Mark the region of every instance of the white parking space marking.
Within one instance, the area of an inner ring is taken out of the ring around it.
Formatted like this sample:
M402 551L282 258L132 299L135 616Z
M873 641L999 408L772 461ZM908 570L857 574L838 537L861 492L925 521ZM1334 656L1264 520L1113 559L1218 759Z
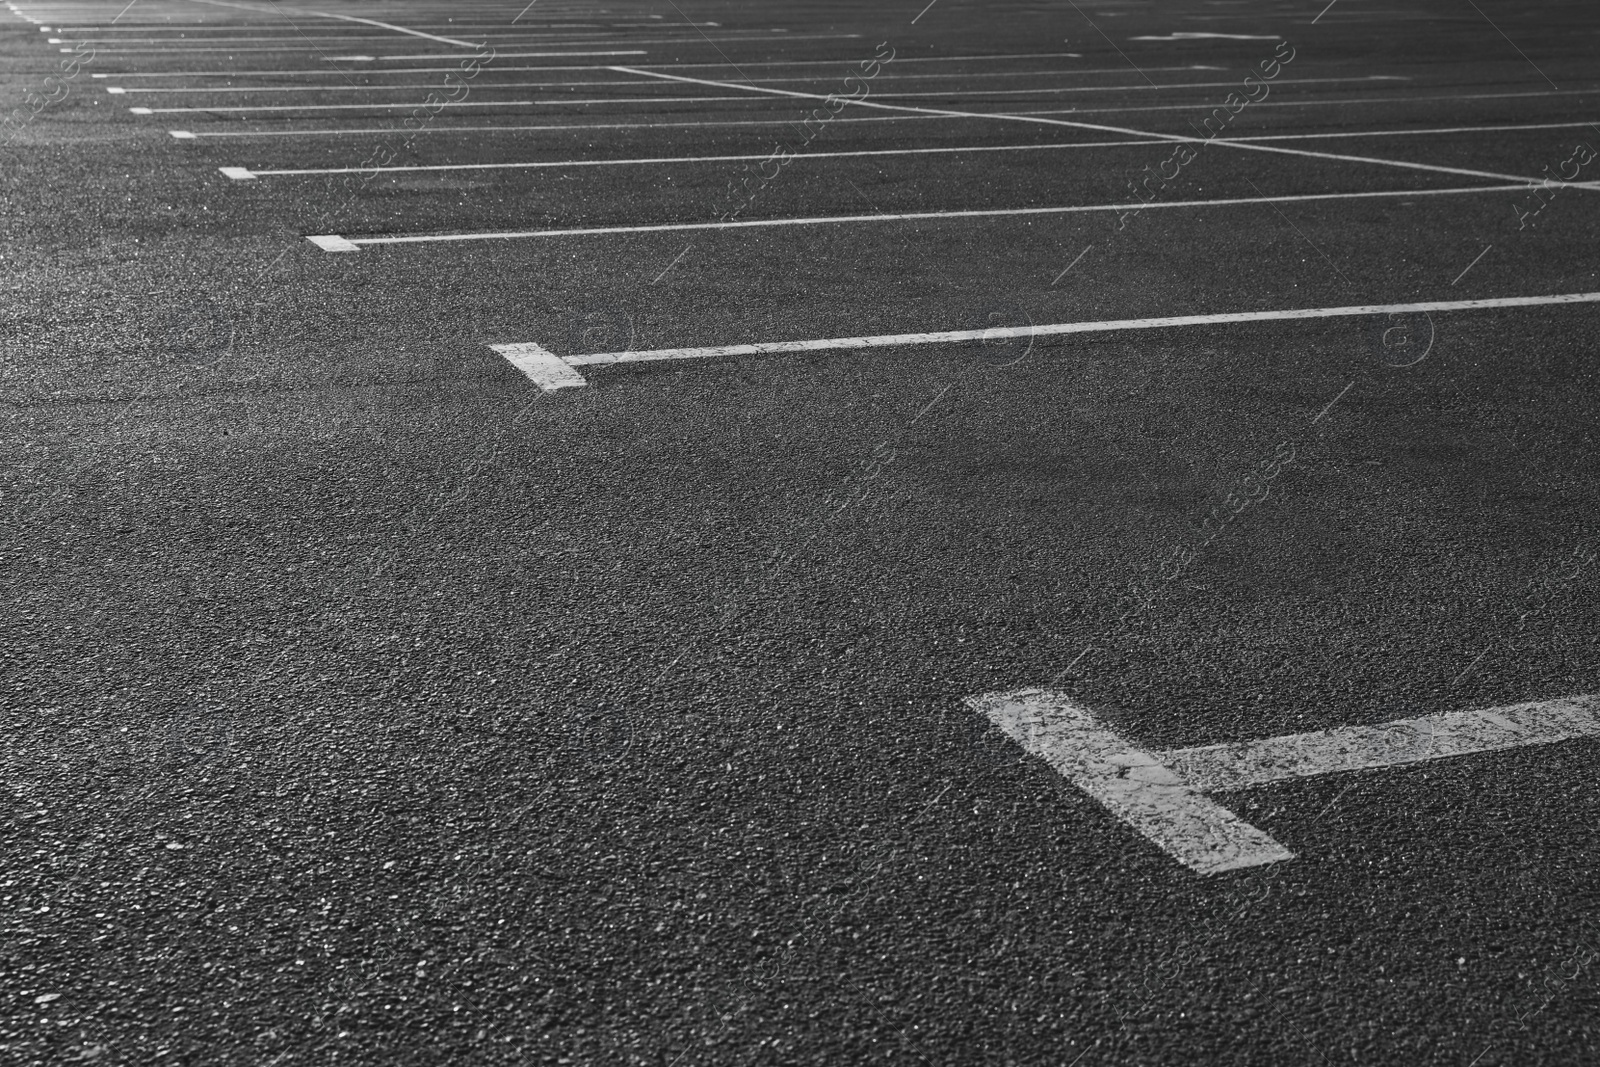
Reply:
M201 93L230 94L284 92L358 92L437 88L437 83L352 84L312 85L199 85L123 88L124 93ZM1028 78L1076 77L1086 74L1126 74L1124 71L1096 70L1092 71L1009 71L907 74L893 77L882 73L875 81L879 84L894 81L920 81L941 79ZM489 82L486 87L495 89L528 88L636 87L641 84L637 78L622 79L589 79L533 82ZM792 75L784 77L755 78L745 79L750 83L813 84L816 78ZM495 72L583 69L610 72L609 65L584 68L538 67L521 68L496 66ZM259 74L298 75L307 74L327 75L326 69L252 73ZM1165 68L1145 68L1147 73L1158 71L1190 71L1202 68L1180 66ZM362 72L373 75L396 75L412 71L383 70ZM145 72L146 77L184 77L192 75ZM1184 88L1224 83L1178 83L1172 87ZM92 76L101 79L120 76L100 71ZM1141 85L1106 87L1109 88L1149 88ZM436 71L454 71L459 68L432 68ZM942 96L960 90L947 90ZM1351 78L1343 80L1357 81L1366 79ZM226 72L231 80L235 73Z
M686 164L768 160L772 153L736 155L628 158L621 159L530 161L457 164L425 164L379 167L345 167L247 170L236 166L219 168L225 173L237 171L240 178L365 173L449 171ZM1125 139L1045 144L963 146L794 153L788 161L859 157L940 154L972 154L1083 149L1170 143L1159 139ZM1588 127L1593 123L1574 122L1475 127L1452 127L1435 129L1329 132L1251 136L1231 139L1250 141L1307 140L1405 135L1410 136ZM581 127L543 126L545 130ZM184 132L172 131L174 137Z
M1509 185L1347 192L1179 201L1132 202L1033 208L982 209L738 220L725 222L672 223L536 230L400 235L344 239L357 247L371 245L551 238L697 230L741 229L792 226L885 223L928 220L944 220L1146 210L1176 210L1261 204L1455 195L1475 195L1528 189L1532 183L1520 182Z
M1218 88L1238 84L1234 82L1191 82L1162 84L1128 83L1105 85L1035 86L987 90L953 88L935 91L901 92L880 92L878 98L907 99L928 97L947 98L954 96L1005 96ZM388 85L196 86L107 89L122 93L201 93L221 96L284 92L362 93L436 89L437 85L417 84L393 84ZM484 90L502 90L536 88L560 88L641 87L638 79L626 80L589 80L542 82L484 82L480 88ZM1377 80L1403 80L1393 76L1367 76L1301 80L1293 84L1370 82ZM618 52L564 53L568 55L643 55L644 51ZM704 97L695 99L718 100L751 99L742 95L733 97ZM805 79L759 79L768 82L776 81L810 83Z
M1576 304L1600 302L1600 292L1463 300L1220 313L1010 327L801 340L687 348L626 351L556 356L570 368L615 364L894 347L1024 338L1031 339L1064 335L1274 321L1283 321ZM491 345L497 352L510 347L521 350L525 345Z
M434 125L410 132L416 134L510 133L536 131L615 129L619 130L793 125L792 117L768 119L704 120L665 122L580 123L560 123L529 125ZM1401 136L1414 134L1585 127L1592 126L1592 122L1572 122L1498 127L1453 127L1433 129L1268 135L1216 139L1244 141L1289 140L1373 136ZM393 129L381 128L333 128L194 132L190 136L210 138L335 137L393 133ZM988 118L981 114L964 115L892 114L834 118L833 124L879 123L964 120Z
M407 132L409 136L431 133L505 133L537 131L541 132L571 130L619 130L764 126L793 126L793 118L772 118L743 120L696 120L673 122L552 123L528 125L487 125L469 126L431 125ZM229 131L198 131L192 136L210 138L251 138L289 136L340 136L395 133L394 128L378 128L300 129ZM919 121L935 121L948 118L944 116L910 115L891 115L833 119L834 124L844 124Z
M547 392L563 388L587 385L586 380L566 362L536 343L490 345L543 391Z
M432 171L480 170L687 164L767 160L773 158L771 153L737 155L634 158L630 159L568 160L491 163L388 166L374 168L349 167L271 170L265 169L243 175L251 177ZM788 157L788 162L836 158L948 154L973 154L1030 151L1065 150L1096 147L1158 144L1166 142L1143 140L1126 140L1061 144L988 146L960 146L925 148L883 149L796 153ZM219 168L226 171L244 168Z
M90 74L93 78L176 77L232 78L241 76L296 75L326 72L326 68L290 68L267 70L217 70L99 73ZM897 57L894 62L900 64L923 62L963 62L1060 58L1071 53L1035 53L989 56ZM497 63L494 69L498 72L574 71L612 71L611 65L529 66L502 66ZM749 60L740 62L739 68L799 66L838 66L838 60ZM445 73L457 71L457 66L433 66L429 67L376 69L364 72L373 75L392 75L418 73ZM1101 69L1081 71L1057 71L1009 72L1016 76L1058 74L1125 73L1119 70ZM671 69L726 69L731 65L724 61L705 63L673 63ZM1179 65L1181 66L1144 68L1148 71L1170 71L1192 69L1220 69L1202 65ZM574 53L554 53L561 56ZM958 78L963 74L947 75Z
M1222 744L1164 751L1161 759L1196 787L1208 791L1240 789L1292 778L1402 765L1440 758L1564 741L1575 737L1600 736L1600 696L1592 695L1404 719L1373 726L1355 726L1283 736L1239 744Z
M345 252L358 251L358 248L349 242L335 235L326 235L307 238L313 243L328 252Z
M424 106L421 102L413 101L396 102L375 102L352 104L302 104L239 106L166 107L159 108L135 107L129 109L131 113L143 115L186 113L245 113L297 111L364 110L412 109ZM526 100L492 101L475 100L441 101L433 106L441 108L529 106L553 102ZM696 102L701 98L683 98L689 102Z
M1522 176L1385 159L1326 153L1232 140L1163 134L1150 131L1048 118L1037 115L1005 113L984 113L984 117L1001 120L1060 125L1101 132L1163 139L1176 143L1202 144L1216 143L1239 149L1369 164L1495 179L1502 181L1521 181L1535 186L1536 180ZM655 78L806 99L826 103L829 98L825 95L688 77L619 66L614 69ZM971 117L976 113L924 108L875 102L868 98L845 99L847 104L869 108L923 111L931 113Z
M1399 97L1381 97L1287 100L1267 100L1251 105L1255 108L1295 108L1336 106L1343 107L1398 103L1409 104L1420 102L1459 102L1471 100L1510 99L1561 96L1600 96L1600 90L1592 89L1575 90L1541 90L1479 94L1418 95ZM1019 115L1102 114L1132 112L1187 110L1193 108L1193 104L1161 104L1157 105L1134 105L1114 107L1080 107L1063 110L1045 110L1014 112Z
M1355 726L1270 738L1260 741L1152 751L1141 750L1111 730L1064 693L1038 688L968 697L966 702L1012 738L1180 862L1204 875L1291 858L1292 854L1263 832L1206 798L1204 793L1255 787L1295 778L1399 766L1471 754L1600 737L1600 696L1590 695L1403 719L1372 726Z
M189 0L189 2L213 6L237 9L275 16L290 14L317 17L364 24L389 30L393 32L472 49L482 48L482 44L431 34L421 31L362 17L284 6L275 2L264 6L237 2L237 0Z
M1265 833L1187 784L1155 756L1132 746L1065 695L1038 689L968 698L969 703L1027 751L1042 758L1052 768L1180 862L1203 875L1290 860L1294 854Z

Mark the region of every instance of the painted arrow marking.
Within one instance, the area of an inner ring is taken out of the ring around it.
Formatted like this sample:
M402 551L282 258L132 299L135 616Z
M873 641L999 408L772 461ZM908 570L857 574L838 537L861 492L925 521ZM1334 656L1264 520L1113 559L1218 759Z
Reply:
M1253 741L1146 752L1115 733L1061 691L1026 689L968 697L966 702L1020 744L1181 863L1204 875L1293 859L1293 852L1205 795L1210 792L1254 787L1287 779L1416 763L1442 758L1600 736L1600 694L1403 719L1373 726L1353 726Z

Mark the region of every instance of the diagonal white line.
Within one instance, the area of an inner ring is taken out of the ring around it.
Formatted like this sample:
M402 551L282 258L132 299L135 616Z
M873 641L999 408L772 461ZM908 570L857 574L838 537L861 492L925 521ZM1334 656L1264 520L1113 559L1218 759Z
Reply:
M755 343L695 348L640 350L565 356L566 363L576 366L838 350L897 347L1010 338L1037 338L1080 334L1256 322L1285 321L1376 316L1386 314L1480 310L1503 308L1600 303L1600 292L1540 296L1275 310L1094 321L1028 326Z
M1370 157L1318 152L1219 138L1210 139L1181 135L1166 134L1123 127L998 112L980 113L880 103L867 98L857 99L834 97L854 106L913 113L1013 121L1099 131L1169 141L1175 143L1214 143L1235 149L1276 153L1304 157L1329 159L1443 173L1450 173L1522 183L1528 186L1538 185L1537 181L1528 177ZM653 78L698 84L719 88L763 93L824 102L831 98L825 95L670 74L638 68L612 66L611 70Z
M402 34L472 49L482 49L483 44L439 36L389 23L361 17L275 5L268 7L228 0L188 0L188 2L243 10L266 14L280 14L284 12L364 24L389 30Z
M1155 757L1203 792L1244 788L1287 779L1421 762L1439 758L1556 742L1579 737L1600 736L1600 696L1590 695L1405 719L1369 726L1356 726L1275 737L1253 742L1211 745L1155 752Z
M730 230L794 226L878 223L924 220L944 220L1146 210L1180 210L1201 207L1243 206L1256 204L1484 194L1525 189L1521 183L1508 185L1425 189L1369 191L1176 201L1162 201L1032 208L981 209L855 215L754 219L719 222L671 223L559 229L399 235L348 239L337 235L307 235L312 242L335 240L353 246L571 237L698 230Z

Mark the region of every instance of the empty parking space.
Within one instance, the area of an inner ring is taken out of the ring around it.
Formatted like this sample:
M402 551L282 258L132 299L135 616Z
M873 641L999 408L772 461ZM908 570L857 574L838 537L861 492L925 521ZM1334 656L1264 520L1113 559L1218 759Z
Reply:
M1595 331L1600 322L1600 23L1579 3L1054 4L1031 0L893 5L434 0L17 0L0 11L0 45L15 63L4 342L14 607L8 625L8 890L21 904L0 978L21 1009L0 1042L23 1063L230 1058L267 1062L980 1063L1584 1062L1596 1045L1588 877L1595 855Z

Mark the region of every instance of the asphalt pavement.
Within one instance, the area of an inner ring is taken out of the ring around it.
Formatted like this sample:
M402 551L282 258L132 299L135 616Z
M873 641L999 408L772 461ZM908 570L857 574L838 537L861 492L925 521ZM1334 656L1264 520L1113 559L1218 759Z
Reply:
M1292 858L1201 874L975 710L977 695L1045 689L1145 752L1254 741L1600 694L1600 255L1600 12L1574 0L1095 0L883 4L524 0L26 0L0 10L0 255L5 611L0 614L0 1062L20 1064L1453 1064L1600 1063L1600 742L1588 735L1215 791L1214 802L1278 841Z

